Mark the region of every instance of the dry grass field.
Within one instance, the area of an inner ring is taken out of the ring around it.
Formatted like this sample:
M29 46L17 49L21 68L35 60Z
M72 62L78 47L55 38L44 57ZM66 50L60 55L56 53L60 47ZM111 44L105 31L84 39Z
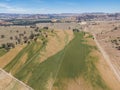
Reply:
M5 70L0 69L0 90L34 90L32 88L26 85L20 81L15 78L11 75L4 71Z
M7 53L4 55L0 57L0 68L2 68L6 65L11 62L14 57L27 45L17 45L16 48L12 49Z
M61 30L71 30L77 28L79 29L80 27L78 23L73 23L75 22L71 23L41 23L36 25L39 27L46 27L46 26L50 28L50 29Z
M5 26L7 27L3 26L0 26L0 47L2 43L3 44L8 43L12 43L16 44L16 42L19 43L15 40L18 38L20 38L20 34L23 34L25 36L23 37L28 37L31 33L31 32L35 33L34 30L35 29L33 29L28 26L24 27L26 26ZM1 36L4 35L3 37Z
M96 38L96 39L100 45L103 49L105 53L105 57L109 59L105 61L108 61L109 65L112 69L113 70L115 75L116 75L116 78L119 82L120 85L120 37L119 39L120 35L120 22L118 21L112 21L108 22L110 21L106 22L105 21L103 22L96 22L95 26L94 24L93 26L92 24L87 27L87 31L88 31L94 34ZM116 90L118 90L117 88Z

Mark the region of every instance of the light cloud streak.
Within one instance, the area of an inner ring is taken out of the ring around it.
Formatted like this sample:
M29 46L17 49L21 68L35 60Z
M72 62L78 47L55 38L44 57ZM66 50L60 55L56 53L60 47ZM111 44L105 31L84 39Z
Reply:
M4 11L6 13L14 13L27 14L38 14L43 13L48 14L48 12L54 12L54 10L47 8L41 8L37 9L33 8L32 9L28 8L30 9L26 8L22 8L13 6L11 6L8 4L4 3L0 3L0 11Z
M4 11L8 13L27 13L29 11L27 9L16 7L13 6L13 7L9 5L4 3L0 3L0 10Z

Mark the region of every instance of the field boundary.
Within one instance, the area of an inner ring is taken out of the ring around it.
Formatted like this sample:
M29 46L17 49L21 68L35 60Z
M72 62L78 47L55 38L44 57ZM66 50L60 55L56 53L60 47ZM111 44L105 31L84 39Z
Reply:
M9 73L8 73L2 69L0 67L0 71L1 71L13 79L17 81L24 86L31 90L35 90L34 89L24 83L13 76Z

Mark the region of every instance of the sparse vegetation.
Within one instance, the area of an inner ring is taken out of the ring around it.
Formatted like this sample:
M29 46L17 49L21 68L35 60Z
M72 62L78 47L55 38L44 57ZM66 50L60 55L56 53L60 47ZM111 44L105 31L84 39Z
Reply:
M113 43L114 48L117 48L115 49L120 50L120 38L118 37L116 38L111 40L112 45Z

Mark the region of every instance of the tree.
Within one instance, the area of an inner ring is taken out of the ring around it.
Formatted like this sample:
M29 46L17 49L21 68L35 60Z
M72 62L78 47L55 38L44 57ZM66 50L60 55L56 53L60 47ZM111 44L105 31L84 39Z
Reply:
M73 32L79 32L79 30L77 29L73 29Z
M2 44L1 47L4 48L6 47L6 44Z
M39 27L36 27L35 30L35 32L39 32Z
M114 30L117 30L118 28L119 27L115 27Z
M19 39L18 38L18 36L15 36L15 40Z
M35 40L34 41L36 42L37 41L37 37L33 39Z
M19 33L18 29L16 32Z
M24 31L24 34L26 34L26 31Z
M15 44L11 43L7 43L7 47L10 48L15 48Z
M19 45L21 43L21 39L18 38L17 40Z
M48 30L50 28L46 27L44 27L42 28Z
M30 28L36 28L36 25L31 25Z
M30 34L29 39L34 39L35 36L32 32L31 35Z
M11 35L10 40L13 40L13 37Z
M22 39L24 39L24 43L27 43L28 42L28 38L26 36Z
M120 46L118 46L118 50L120 50Z
M1 35L2 40L4 37L5 39L5 35Z

